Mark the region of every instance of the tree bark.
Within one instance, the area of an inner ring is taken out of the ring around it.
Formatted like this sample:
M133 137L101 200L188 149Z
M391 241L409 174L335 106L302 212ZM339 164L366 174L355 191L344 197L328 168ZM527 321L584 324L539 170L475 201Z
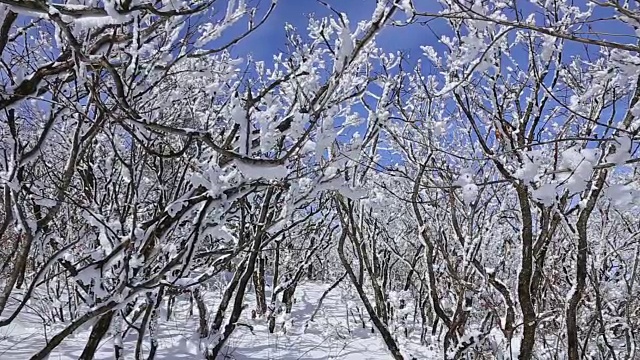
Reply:
M261 256L258 260L258 266L256 270L253 275L253 282L255 291L257 312L258 312L259 316L266 314L267 310L266 298L265 289L265 258Z
M404 360L397 344L387 327L380 319L377 315L373 307L369 301L361 285L356 281L358 280L351 266L344 253L344 245L347 234L344 228L338 242L338 253L341 261L350 279L366 309L374 325L380 333L388 349L395 360Z
M95 353L100 342L102 340L109 329L110 324L114 314L114 310L112 310L102 315L93 327L88 340L78 360L91 360L95 357Z
M535 341L536 323L536 315L531 296L531 284L533 257L533 227L532 216L527 188L519 183L516 187L522 221L521 238L521 267L518 276L518 295L520 306L523 316L523 337L521 343L519 360L530 360L533 355L533 349Z

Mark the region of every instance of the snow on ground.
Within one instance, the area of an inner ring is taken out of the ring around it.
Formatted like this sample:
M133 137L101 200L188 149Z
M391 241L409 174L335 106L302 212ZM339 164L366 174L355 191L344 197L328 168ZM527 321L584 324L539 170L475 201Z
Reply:
M224 351L225 358L238 360L253 359L392 359L377 332L372 334L370 323L364 330L361 323L354 323L354 317L347 318L348 291L339 287L333 290L325 299L313 322L308 322L323 292L330 285L312 282L300 284L296 292L296 302L289 317L279 316L275 333L269 333L265 319L250 319L251 310L254 306L253 297L249 295L245 302L250 307L243 312L241 322L253 326L253 332L247 327L239 326ZM159 347L156 359L161 360L184 359L198 359L197 311L194 305L194 315L188 316L189 302L184 299L176 301L172 318L166 321L166 308L160 313L158 337ZM51 337L63 328L66 324L59 324L43 327L41 318L35 309L27 309L11 324L0 329L0 359L28 359L46 344L46 339ZM90 334L90 328L85 328L65 340L50 356L48 360L77 360ZM96 359L113 359L113 339L107 336L96 353ZM436 358L436 354L412 343L402 344L418 359ZM124 347L131 353L125 354L125 359L133 359L132 351L135 347L136 333L132 331L124 340ZM204 296L209 305L209 312L214 313L217 294L210 292ZM10 314L11 309L6 310L4 317Z

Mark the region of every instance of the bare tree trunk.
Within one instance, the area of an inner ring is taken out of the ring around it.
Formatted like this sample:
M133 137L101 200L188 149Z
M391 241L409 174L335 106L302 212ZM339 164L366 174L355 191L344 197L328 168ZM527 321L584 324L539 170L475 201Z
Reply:
M210 329L209 334L210 335L217 333L221 329L224 318L227 308L231 301L232 296L239 284L240 278L244 271L247 261L246 257L238 266L231 281L228 285L224 292L217 309L215 317Z
M136 360L140 360L142 356L142 346L145 334L147 329L151 332L155 330L154 327L154 316L157 316L157 310L161 304L165 293L165 287L161 285L156 296L155 303L151 298L151 294L147 295L147 303L146 307L141 324L139 328L135 351L134 352L134 356ZM154 336L156 334L151 334L152 349L153 348Z
M380 319L369 301L365 292L358 280L351 266L344 253L344 243L347 236L346 229L343 229L342 234L340 237L338 247L338 253L341 261L347 272L350 279L366 309L373 323L380 333L388 349L395 360L402 360L404 359L400 351L396 342L385 324Z
M199 332L200 338L204 338L208 337L209 333L208 321L207 319L208 313L206 305L203 300L200 287L193 290L192 296L196 303L198 309L199 327Z
M263 256L258 259L258 266L256 270L253 275L253 282L255 291L257 311L260 316L266 314L267 310L266 298L265 289L265 259Z
M114 313L113 309L102 315L93 327L88 340L78 360L91 360L95 357L95 353L100 342L103 339L107 332L111 323Z
M314 278L314 273L313 262L310 262L307 269L307 279L309 280L313 280ZM313 248L315 245L315 240L312 236L310 243L310 248Z
M290 286L284 291L282 296L282 300L285 305L285 313L289 314L292 310L293 300L295 289L295 284L293 284Z
M16 258L12 261L13 267L8 279L6 279L5 285L0 296L0 313L1 315L15 286L19 279L23 279L23 274L33 239L31 235L28 234L21 239L16 241L21 241L20 250Z
M227 323L224 328L220 338L211 351L207 354L206 358L209 360L217 359L218 355L223 348L237 326L237 321L239 320L243 307L244 294L248 283L249 282L254 271L255 265L260 249L262 234L258 234L254 242L252 252L249 257L246 268L242 274L237 287L238 289L233 303L233 307Z
M578 237L578 242L576 264L576 278L570 295L565 313L566 319L568 350L568 356L569 360L579 360L577 314L578 306L583 294L586 282L588 249L587 228L589 218L605 182L607 175L607 171L603 170L599 175L589 195L586 205L582 210L578 218L576 229Z
M224 328L223 333L211 351L207 353L206 358L209 360L215 360L237 326L243 307L244 296L248 282L250 281L255 269L256 262L260 254L262 244L266 234L263 228L259 228L255 233L249 256L246 264L246 268L240 278L238 285L238 290L234 299L233 308L227 323ZM261 208L260 215L258 221L259 224L265 224L267 217L270 203L274 192L274 188L269 188L266 193Z
M521 346L519 360L530 360L533 355L533 350L535 339L536 325L536 315L531 296L531 283L533 259L533 226L531 210L526 187L522 185L516 185L516 189L520 206L522 221L521 240L522 244L521 259L521 266L518 277L518 295L520 306L523 316L523 337L521 342Z
M280 246L280 241L276 241L275 254L273 269L273 277L271 289L271 296L269 308L269 320L268 324L269 332L272 333L275 331L276 304L278 294L275 291L278 285L279 277Z

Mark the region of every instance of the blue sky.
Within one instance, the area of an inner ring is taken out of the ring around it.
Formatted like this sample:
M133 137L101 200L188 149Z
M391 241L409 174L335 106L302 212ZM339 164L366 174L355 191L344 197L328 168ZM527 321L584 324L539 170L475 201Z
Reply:
M250 53L258 60L269 60L273 54L277 54L284 48L285 40L284 23L291 23L304 35L309 15L319 18L336 15L333 12L316 0L279 0L275 10L262 28L253 34L233 50L241 56ZM378 38L378 45L388 52L392 52L400 50L409 52L415 57L421 53L419 46L429 42L434 43L435 37L423 28L419 28L419 36L411 36L411 30L406 28L387 28ZM353 28L358 21L369 19L375 7L375 0L326 0L325 2L337 11L347 14ZM263 11L267 8L270 2L269 0L260 0L260 6Z
M284 25L289 23L296 27L302 36L306 35L306 29L309 17L312 16L317 19L325 17L336 17L335 13L316 0L278 0L277 6L265 24L250 36L232 48L231 52L236 56L245 57L250 54L255 60L262 60L269 63L274 55L285 51L286 39ZM420 47L426 43L433 45L438 41L426 27L414 26L413 29L387 27L376 39L377 45L387 52L401 51L406 54L410 54L409 62L414 63L422 54ZM353 31L359 21L370 19L376 4L376 0L323 0L336 11L347 14ZM343 132L341 138L347 141L356 131L362 134L367 131L364 123L362 126L351 128ZM258 18L264 13L270 4L270 0L259 0L260 11ZM243 22L226 35L243 31L246 23ZM361 116L367 117L366 109L357 105L353 110L360 112ZM398 19L406 19L405 14L399 10ZM395 158L389 154L384 154L385 161ZM344 119L336 119L335 126L339 126ZM255 5L255 2L249 1L249 5Z
M260 30L253 34L234 50L245 54L249 52L259 59L266 60L283 48L285 42L284 31L284 23L291 23L303 33L306 27L308 16L313 15L317 18L336 15L317 0L278 0L278 4L272 15ZM423 45L437 46L438 40L434 34L441 36L447 32L447 27L442 19L432 19L429 23L429 27L417 25L401 28L389 27L382 32L378 38L378 45L389 52L401 51L409 52L413 59L417 58L422 52L419 47ZM633 30L626 26L621 26L620 20L612 19L615 10L605 7L597 7L593 17L602 19L591 24L593 30L605 35L600 37L612 41L635 43L633 39L625 35L633 35ZM376 0L322 0L338 11L348 14L353 27L360 20L369 19L375 6ZM417 11L437 12L442 7L433 0L415 0ZM533 11L538 13L538 22L544 18L540 8L527 1L518 1L520 11L526 16ZM270 0L249 0L250 5L258 4L263 12L270 5ZM569 51L579 53L585 51L581 45L568 43ZM585 11L587 0L579 0L574 4ZM396 17L404 20L404 14L399 10ZM597 51L597 47L592 47L592 51ZM575 49L570 49L577 45Z
M285 38L284 23L292 23L304 36L309 16L318 18L336 16L333 12L317 0L279 0L275 10L264 26L231 50L235 55L246 57L249 53L257 60L264 60L268 63L272 57L285 49ZM387 27L377 38L377 44L387 52L401 51L409 55L409 63L413 64L422 54L421 45L431 45L438 50L442 50L442 45L438 45L438 38L443 35L451 35L451 31L442 19L429 21L429 27L416 24L409 27ZM592 18L602 19L591 24L592 30L602 33L601 38L612 41L633 43L634 39L627 36L633 34L633 30L629 27L621 24L620 20L611 20L614 10L607 8L598 7ZM347 14L353 29L358 21L370 19L376 0L323 0L335 10ZM588 46L586 51L584 44L566 41L564 47L564 55L563 62L570 62L571 57L579 54L583 56L588 52L595 56L600 50L595 46ZM543 21L543 15L540 8L527 1L518 1L519 7L525 17L532 12L538 13L538 21ZM432 0L414 0L420 11L436 12L441 8ZM514 49L512 54L523 70L527 68L528 61L525 49ZM249 0L250 6L258 3L261 9L260 16L268 7L271 0ZM575 5L586 10L586 0L578 0ZM404 20L405 16L402 11L398 11L397 18ZM509 35L510 39L515 36L514 32ZM592 35L580 34L582 36L592 37ZM245 27L244 21L239 27Z

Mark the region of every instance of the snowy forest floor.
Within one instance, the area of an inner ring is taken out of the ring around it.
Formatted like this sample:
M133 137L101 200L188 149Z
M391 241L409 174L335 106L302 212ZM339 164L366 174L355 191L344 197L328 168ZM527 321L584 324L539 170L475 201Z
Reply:
M358 307L363 311L361 304L353 302L349 290L341 286L333 290L325 299L313 322L308 321L316 308L320 297L330 285L317 282L309 282L299 285L295 295L296 300L289 317L279 316L275 333L269 333L266 319L251 319L251 310L254 306L253 295L244 299L249 308L244 310L241 322L253 327L253 331L244 326L238 327L224 352L225 359L390 359L391 357L377 331L372 334L370 322L365 320L366 328L362 327L359 315L352 308ZM193 305L193 315L189 315L189 303L186 297L177 299L170 320L166 320L166 307L162 308L159 320L157 360L198 359L198 320L197 307ZM46 345L46 341L67 325L60 323L44 326L42 316L43 310L32 306L22 311L18 318L9 325L0 329L0 359L27 359ZM48 360L77 360L90 334L90 328L83 328L67 338L50 356ZM419 359L432 359L437 354L424 346L419 346L417 339L400 336L398 340L404 350ZM113 359L113 338L107 335L98 349L95 359ZM133 359L136 334L132 330L124 340L125 359ZM215 303L220 294L210 291L204 294L211 314L215 309ZM354 316L346 316L350 307Z

